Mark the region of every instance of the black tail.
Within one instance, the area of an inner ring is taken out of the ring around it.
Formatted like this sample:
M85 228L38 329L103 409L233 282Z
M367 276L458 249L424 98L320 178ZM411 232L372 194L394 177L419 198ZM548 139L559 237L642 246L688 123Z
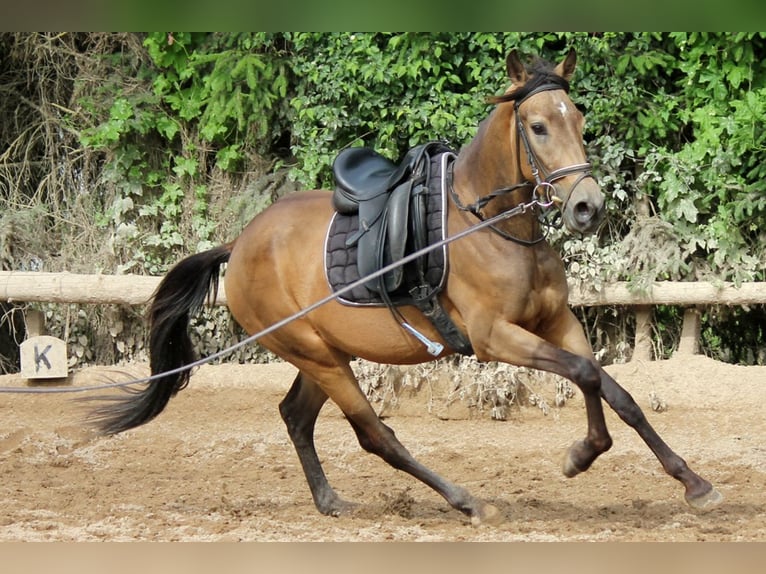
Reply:
M229 260L232 245L223 245L208 251L190 256L174 266L163 279L154 294L150 310L150 363L152 375L181 367L194 361L195 355L188 332L189 316L200 309L208 297L214 298L218 287L220 266ZM171 398L188 384L190 374L188 370L151 381L142 389L128 392L131 394L102 398L108 402L93 413L92 419L100 430L107 434L115 434L146 423L161 413Z

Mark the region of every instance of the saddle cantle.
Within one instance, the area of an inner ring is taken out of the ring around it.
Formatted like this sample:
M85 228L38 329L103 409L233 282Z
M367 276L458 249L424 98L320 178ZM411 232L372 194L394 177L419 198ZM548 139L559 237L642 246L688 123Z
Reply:
M334 161L332 167L336 185L333 202L336 211L343 214L357 213L361 202L372 200L391 191L415 169L417 163L422 160L424 152L438 144L431 143L418 146L410 150L398 165L371 148L361 147L348 148L340 152Z

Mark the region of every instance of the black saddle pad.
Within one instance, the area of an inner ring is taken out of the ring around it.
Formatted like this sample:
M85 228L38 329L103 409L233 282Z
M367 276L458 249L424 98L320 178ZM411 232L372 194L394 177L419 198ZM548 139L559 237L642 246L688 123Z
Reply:
M336 212L329 226L325 242L325 267L327 280L334 293L361 279L357 264L357 249L355 245L347 248L345 240L359 229L358 215L344 215ZM427 201L427 236L429 245L446 238L446 172L448 164L456 158L452 152L445 152L431 158ZM426 253L426 280L430 288L437 292L443 287L447 274L447 245ZM362 284L342 294L338 299L341 303L349 305L385 306L379 294ZM412 298L408 291L415 286L409 279L410 275L405 266L405 275L404 286L390 296L395 305L412 304ZM408 248L407 255L413 251Z

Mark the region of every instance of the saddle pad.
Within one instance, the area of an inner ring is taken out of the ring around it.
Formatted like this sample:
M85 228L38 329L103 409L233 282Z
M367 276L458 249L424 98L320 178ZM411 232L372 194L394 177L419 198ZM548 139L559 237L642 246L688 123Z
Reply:
M346 215L335 213L330 223L325 242L325 271L327 280L334 293L360 279L357 263L357 246L346 247L346 239L359 229L358 214ZM426 207L427 236L429 245L446 238L446 168L455 156L450 151L431 158ZM437 292L442 288L447 276L447 245L426 253L426 281L431 288ZM347 305L386 306L379 294L362 284L338 297L339 302ZM396 305L412 304L412 299L408 291L414 286L408 283L407 265L405 268L405 283L400 293L391 294L392 302ZM407 254L412 252L408 249Z

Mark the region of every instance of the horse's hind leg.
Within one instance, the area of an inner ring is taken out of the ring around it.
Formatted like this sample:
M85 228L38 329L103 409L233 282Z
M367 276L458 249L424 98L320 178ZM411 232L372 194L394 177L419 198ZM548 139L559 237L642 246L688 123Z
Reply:
M280 413L286 425L288 433L294 445L309 486L315 505L321 514L336 516L353 506L339 497L328 482L317 455L313 439L315 425L318 414L328 397L317 385L304 377L303 373L299 372L287 394L279 406Z
M360 388L348 363L331 366L312 364L304 360L297 360L303 374L299 375L280 407L291 437L295 445L318 509L325 514L336 514L346 508L348 504L339 498L328 483L316 454L313 443L313 427L320 408L328 396L340 408L355 431L360 444L365 450L379 456L395 468L405 471L434 489L448 501L450 505L469 516L474 524L502 522L502 517L495 507L474 497L464 489L447 481L417 461L399 441L392 430L381 421Z
M473 524L497 524L503 521L503 517L494 506L476 498L463 488L444 479L417 461L399 441L391 428L387 426L373 413L359 413L347 418L357 434L360 445L367 451L377 455L395 468L406 472L425 483L443 496L451 506L470 517Z

